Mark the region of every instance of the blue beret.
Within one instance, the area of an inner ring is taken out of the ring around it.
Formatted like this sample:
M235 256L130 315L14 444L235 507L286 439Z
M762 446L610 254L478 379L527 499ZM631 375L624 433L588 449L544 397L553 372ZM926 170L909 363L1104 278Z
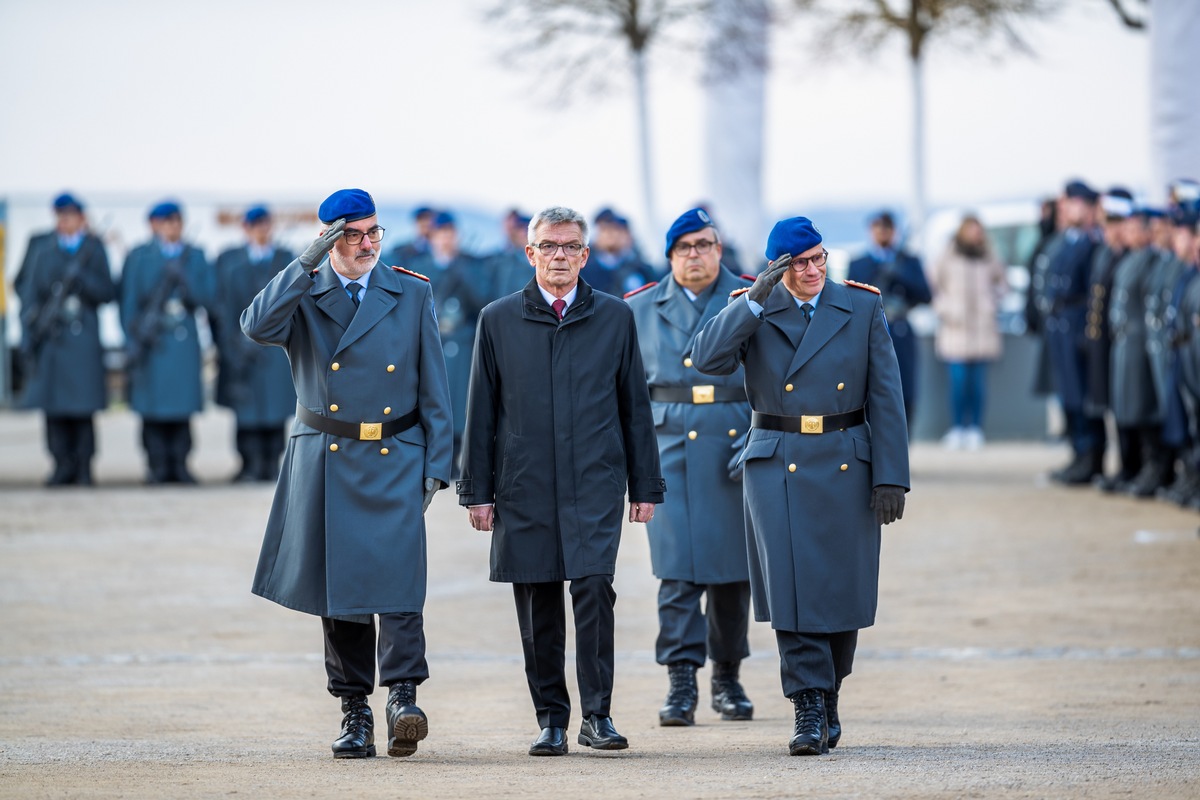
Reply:
M182 216L181 206L176 201L168 200L159 203L150 209L148 216L149 220L170 218L172 216Z
M768 237L765 255L768 261L773 261L785 254L798 255L822 243L823 239L819 231L807 217L794 217L777 222Z
M895 218L891 211L883 209L874 213L868 220L868 225L882 224L887 227L895 228Z
M436 212L433 208L426 206L422 206L415 209L413 213L413 218L416 219L428 215L432 215Z
M671 257L671 251L675 243L681 236L708 228L713 226L712 220L703 208L693 208L677 218L667 232L665 252L667 258Z
M594 219L594 224L609 223L616 223L618 218L614 211L610 208L605 207L600 212L599 211Z
M71 194L64 192L53 199L53 207L56 212L68 209L72 209L78 212L82 212L84 208L83 203Z
M1067 198L1082 199L1088 202L1095 202L1099 196L1097 192L1081 180L1072 180L1067 183L1064 189L1064 193Z
M251 225L266 219L269 219L271 215L268 209L262 205L258 205L246 210L244 217L244 224Z
M442 211L437 213L433 220L432 225L434 229L445 227L453 227L457 224L455 218L451 213Z
M343 189L335 192L325 199L321 204L318 211L318 217L322 223L328 224L342 218L349 222L367 218L375 214L376 210L375 204L370 194L360 189Z

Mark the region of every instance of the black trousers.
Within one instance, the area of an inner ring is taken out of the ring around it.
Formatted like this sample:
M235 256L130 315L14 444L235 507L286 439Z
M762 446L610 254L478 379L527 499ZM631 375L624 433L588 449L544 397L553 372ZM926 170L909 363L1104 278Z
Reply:
M517 614L524 654L527 681L540 727L568 727L571 708L565 673L566 624L563 582L513 584ZM571 580L570 585L576 632L576 667L582 715L609 716L614 674L614 608L616 599L612 576L598 575Z
M659 634L656 643L656 662L665 665L682 662L702 667L708 657L718 663L739 662L750 654L747 635L749 622L750 586L749 581L708 585L679 580L662 580L658 597ZM706 597L706 608L701 611L701 599Z
M394 684L409 681L419 685L428 678L422 613L379 614L379 634L377 639L374 618L368 624L322 617L328 690L334 696L340 698L371 694L375 685L376 667L376 652L378 656L379 685L389 687Z
M147 458L150 482L157 483L192 481L186 463L193 444L190 428L190 417L182 420L155 420L143 419L142 430L142 442Z
M242 467L237 478L245 480L275 481L278 477L282 455L285 448L287 436L285 424L270 426L245 426L238 424L235 435L235 445L242 462Z
M56 484L91 483L91 462L95 453L95 435L92 415L80 416L58 416L46 415L45 422L46 446L56 465L50 482Z
M843 679L851 673L858 634L857 630L825 634L819 633L803 633L775 630L780 655L782 688L785 696L791 698L805 689L817 689L827 692L838 691Z

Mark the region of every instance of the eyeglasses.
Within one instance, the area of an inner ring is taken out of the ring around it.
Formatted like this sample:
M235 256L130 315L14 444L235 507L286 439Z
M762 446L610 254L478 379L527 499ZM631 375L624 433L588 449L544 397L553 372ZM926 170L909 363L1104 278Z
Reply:
M823 250L821 253L808 257L795 257L791 259L789 266L798 266L802 270L806 269L809 264L816 268L824 267L827 261L828 252Z
M566 256L571 257L580 255L585 246L580 243L572 243L562 244L545 241L531 245L546 257L553 257L560 247Z
M706 255L711 251L716 243L710 240L704 239L690 243L677 242L672 248L672 254L676 256L687 256L694 249L697 255Z
M360 244L365 234L371 243L377 243L382 240L386 228L376 226L365 232L352 229L345 229L343 233L343 237L346 243L353 246Z

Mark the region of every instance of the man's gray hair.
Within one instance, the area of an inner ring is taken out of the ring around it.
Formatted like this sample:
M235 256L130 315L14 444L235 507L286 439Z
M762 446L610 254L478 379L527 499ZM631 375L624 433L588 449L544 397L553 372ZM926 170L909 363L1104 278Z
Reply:
M586 245L588 241L589 228L585 217L575 210L565 207L558 206L544 209L533 216L528 226L527 236L528 244L534 244L539 226L544 224L550 226L573 223L579 225L582 241Z

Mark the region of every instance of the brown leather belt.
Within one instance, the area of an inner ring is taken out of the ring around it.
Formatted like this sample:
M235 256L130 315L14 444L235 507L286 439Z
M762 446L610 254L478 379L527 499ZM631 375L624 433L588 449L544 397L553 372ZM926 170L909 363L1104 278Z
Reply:
M682 387L650 386L650 397L652 401L700 404L738 402L746 402L747 398L744 387L734 386L725 386L701 385L700 386Z
M852 427L866 423L865 408L860 408L853 411L838 414L819 416L788 416L769 414L756 411L752 412L751 426L755 428L806 434L818 434Z
M340 421L319 415L303 406L298 404L296 415L301 422L324 433L345 438L374 441L393 436L414 426L419 420L419 411L414 409L401 417L383 422L371 422L353 423Z

